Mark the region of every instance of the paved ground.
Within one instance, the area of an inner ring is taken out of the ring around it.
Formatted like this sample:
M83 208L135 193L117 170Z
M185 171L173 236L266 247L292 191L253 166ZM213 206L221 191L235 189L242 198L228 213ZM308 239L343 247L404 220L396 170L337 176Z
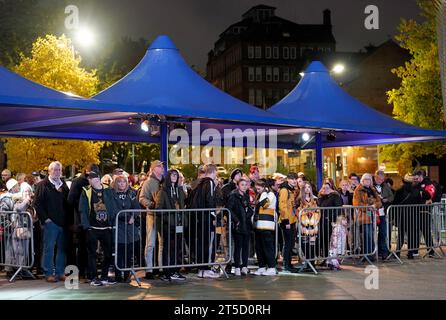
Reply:
M135 282L104 287L91 287L87 284L81 283L79 290L67 290L63 283L49 284L42 280L20 280L9 284L3 275L0 281L0 300L14 299L51 300L55 299L82 300L116 300L127 299L134 300L151 299L175 299L198 300L204 299L219 300L226 300L277 299L282 300L305 299L446 299L446 258L440 259L427 259L405 260L403 265L392 262L378 264L379 276L379 290L367 290L364 285L365 279L370 275L365 273L365 265L344 265L342 271L335 272L326 270L321 271L319 275L308 274L288 275L281 275L274 277L257 277L252 275L241 278L232 276L228 279L211 280L198 278L194 275L188 275L187 281L183 283L165 283L160 280L145 282L139 288Z

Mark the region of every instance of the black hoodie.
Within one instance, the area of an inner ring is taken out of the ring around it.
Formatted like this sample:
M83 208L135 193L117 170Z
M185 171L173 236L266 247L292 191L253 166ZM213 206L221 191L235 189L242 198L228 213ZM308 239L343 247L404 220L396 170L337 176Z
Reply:
M242 234L249 234L252 229L251 219L254 213L250 205L250 199L247 193L242 194L237 190L232 191L229 197L228 202L227 208L230 210L234 228L234 232Z

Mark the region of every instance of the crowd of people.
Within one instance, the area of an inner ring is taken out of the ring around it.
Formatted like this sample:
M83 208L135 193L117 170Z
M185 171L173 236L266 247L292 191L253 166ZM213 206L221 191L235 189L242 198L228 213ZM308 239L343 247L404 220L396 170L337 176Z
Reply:
M278 273L278 261L282 260L282 273L304 272L308 265L292 263L298 249L309 259L324 257L323 264L339 269L339 261L326 259L333 243L337 246L346 235L345 227L349 222L346 217L322 213L316 208L328 208L348 206L372 206L376 211L378 220L378 255L385 260L389 256L387 240L393 221L386 221L386 209L392 204L422 204L440 201L441 187L429 179L423 169L403 178L403 186L395 191L391 180L380 170L360 176L353 173L336 185L331 178L325 179L320 191L301 173L275 174L271 177L261 177L258 166L252 165L247 173L239 169L233 170L226 182L219 178L216 165L210 164L198 167L197 179L187 184L180 170L171 169L164 173L164 164L157 160L151 163L150 172L131 175L118 168L110 174L101 175L98 165L90 164L69 185L62 177L62 164L56 160L49 165L48 173L34 172L30 175L19 173L14 178L8 169L3 170L0 200L0 211L28 211L32 217L35 256L33 272L42 274L48 282L64 281L65 265L76 265L79 269L79 276L85 278L93 287L129 281L130 275L128 271L122 273L115 269L115 278L109 277L109 270L114 267L112 256L116 240L117 263L120 268L135 263L135 256L142 255L147 280L157 277L167 281L183 281L185 277L180 268L163 268L159 266L182 265L185 253L198 265L198 277L217 278L222 274L211 266L216 259L215 244L233 241L233 261L226 265L225 272L240 276L249 275L248 258L255 255L259 267L253 274L259 276L272 276ZM353 221L361 226L361 235L366 253L373 252L374 217L359 209ZM193 216L194 228L182 221L178 209L215 209L215 210ZM420 234L410 234L408 238L410 249L419 245ZM172 210L161 221L154 212L160 209ZM132 214L117 215L121 210L135 210ZM407 257L412 258L419 252L410 250ZM144 247L144 253L134 253L137 247ZM424 234L428 247L432 235ZM228 209L218 217L219 207ZM404 228L399 224L399 230L404 240ZM232 232L232 240L227 236L230 227ZM195 239L185 244L183 238ZM21 255L29 254L24 248ZM116 236L113 228L119 229ZM8 268L8 275L14 270ZM98 272L98 259L101 263ZM180 235L187 232L187 237Z

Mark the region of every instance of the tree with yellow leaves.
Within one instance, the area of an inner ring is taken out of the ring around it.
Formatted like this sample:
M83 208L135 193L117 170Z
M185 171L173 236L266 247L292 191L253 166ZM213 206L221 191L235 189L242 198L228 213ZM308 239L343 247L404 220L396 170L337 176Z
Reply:
M424 128L444 130L446 129L442 99L440 68L438 52L436 11L433 2L417 1L425 20L422 24L412 20L403 20L399 28L400 33L396 38L402 47L410 51L412 59L403 66L392 70L401 80L401 86L388 92L389 102L394 105L393 113L396 119ZM401 174L412 171L412 161L425 155L434 155L439 158L446 153L446 144L442 142L431 142L427 143L408 143L384 146L381 147L381 155L385 162L393 161Z
M14 71L31 80L52 88L86 97L92 96L96 93L98 82L95 69L90 72L80 67L81 58L74 50L70 40L63 35L59 37L48 35L43 38L38 38L33 45L30 57L21 56L21 62L15 67ZM60 160L64 166L73 165L81 167L91 162L99 163L98 156L103 143L99 142L64 140L21 138L8 138L5 146L8 162L8 166L12 171L29 173L34 170L44 169L51 161Z

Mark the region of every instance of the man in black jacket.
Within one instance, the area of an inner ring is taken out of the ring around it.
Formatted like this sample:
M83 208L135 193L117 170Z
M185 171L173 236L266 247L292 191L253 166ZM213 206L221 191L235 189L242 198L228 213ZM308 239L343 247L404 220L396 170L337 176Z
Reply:
M89 185L88 177L90 173L94 172L95 174L100 175L99 168L96 164L91 163L85 167L81 175L73 180L68 196L68 203L73 209L70 221L69 222L71 226L67 241L67 247L69 250L67 253L67 262L69 265L73 264L78 266L79 270L79 276L83 278L86 274L87 262L87 251L86 232L80 226L81 222L79 210L79 204L82 191L83 188Z
M203 210L205 211L197 211L196 218L192 223L191 228L194 229L197 239L197 246L193 251L195 252L198 264L204 264L209 263L212 253L212 249L214 245L216 220L216 212ZM214 164L205 165L205 177L201 179L194 192L194 195L190 206L195 209L205 209L216 208L218 204L216 179L217 177L217 168ZM199 268L198 276L205 278L218 278L220 275L211 270L209 266L203 266Z
M67 200L69 191L65 181L61 179L62 171L62 164L56 160L49 165L49 175L37 185L34 204L38 217L43 227L43 267L45 276L47 282L57 282L58 280L65 281L64 271L65 265L65 231L67 216L70 212L70 208ZM56 264L54 267L54 250L57 245Z

